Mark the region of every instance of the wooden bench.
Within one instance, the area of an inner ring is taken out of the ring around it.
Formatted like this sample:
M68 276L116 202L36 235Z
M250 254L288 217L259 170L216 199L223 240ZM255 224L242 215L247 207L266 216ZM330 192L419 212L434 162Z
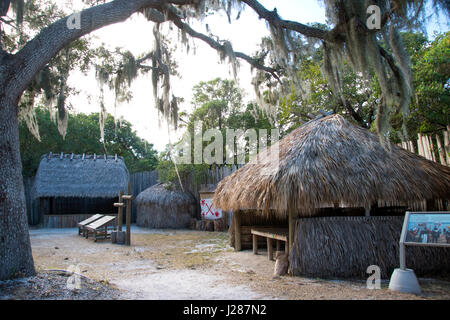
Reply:
M106 239L110 238L111 234L110 234L109 230L115 230L116 226L115 222L116 218L115 216L111 216L107 215L85 226L85 237L88 238L89 234L93 234L95 243L98 239Z
M82 221L77 224L78 228L78 234L81 235L85 236L85 226L103 217L105 215L98 214L96 214Z
M257 227L252 227L251 232L253 240L253 253L258 255L258 237L263 237L267 238L267 245L268 259L273 261L273 240L276 240L276 250L279 251L280 249L280 242L283 241L285 242L285 251L287 255L289 252L289 230L284 228Z

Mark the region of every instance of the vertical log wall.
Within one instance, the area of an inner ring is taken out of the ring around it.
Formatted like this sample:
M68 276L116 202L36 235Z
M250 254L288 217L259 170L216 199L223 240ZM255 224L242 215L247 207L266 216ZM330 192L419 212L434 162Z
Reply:
M431 161L437 162L443 165L450 166L450 147L449 136L450 126L447 126L447 130L431 135L423 135L419 133L416 141L405 141L397 145L414 153L416 153L422 156Z

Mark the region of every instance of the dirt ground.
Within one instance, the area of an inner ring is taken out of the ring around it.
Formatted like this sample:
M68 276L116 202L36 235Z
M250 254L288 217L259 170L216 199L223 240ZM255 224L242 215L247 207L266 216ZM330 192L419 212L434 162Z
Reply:
M187 230L177 231L149 230L132 226L132 247L112 244L108 241L95 243L92 239L85 239L77 235L77 229L39 229L30 231L33 254L38 275L58 272L49 270L71 270L99 283L112 291L96 298L113 299L193 299L197 300L226 299L236 300L245 299L450 299L450 282L430 279L419 279L423 293L419 296L408 294L395 293L387 289L388 281L382 281L382 288L378 290L367 290L365 280L357 281L327 280L288 276L273 277L274 262L267 259L263 252L256 256L250 251L235 252L228 246L228 235L224 233L200 232ZM19 294L6 296L0 298L31 298ZM66 296L60 298L77 299L77 296Z

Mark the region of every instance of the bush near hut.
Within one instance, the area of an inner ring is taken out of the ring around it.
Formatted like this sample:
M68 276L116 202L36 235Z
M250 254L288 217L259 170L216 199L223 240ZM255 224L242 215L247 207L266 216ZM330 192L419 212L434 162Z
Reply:
M168 184L159 183L141 192L136 198L137 218L136 222L138 226L150 228L170 228L177 229L190 227L191 220L195 215L197 206L195 198L191 194L172 189Z

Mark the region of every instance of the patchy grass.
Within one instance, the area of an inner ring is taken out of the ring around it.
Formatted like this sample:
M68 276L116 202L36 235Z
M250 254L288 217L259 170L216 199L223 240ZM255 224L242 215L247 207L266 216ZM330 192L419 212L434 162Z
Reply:
M40 233L36 236L31 236L33 255L39 273L49 269L67 269L74 265L78 266L81 274L105 285L113 285L120 284L126 294L123 298L155 298L159 299L195 297L199 298L199 290L204 294L213 293L217 299L225 299L229 297L258 299L262 298L271 299L277 298L286 299L450 299L450 282L427 279L419 279L424 293L420 296L401 294L388 290L387 281L383 282L381 290L368 290L363 279L358 281L313 279L300 277L273 277L274 261L269 261L263 250L256 256L250 251L235 252L228 246L228 233L199 232L187 230L148 231L132 234L132 246L115 245L107 241L95 243L70 232L55 234ZM199 285L200 276L203 282Z
M228 235L225 233L199 232L175 232L172 234L139 234L133 236L133 244L141 259L149 259L153 261L160 267L170 269L194 269L202 267L209 267L217 256L224 252L233 250L228 245Z

